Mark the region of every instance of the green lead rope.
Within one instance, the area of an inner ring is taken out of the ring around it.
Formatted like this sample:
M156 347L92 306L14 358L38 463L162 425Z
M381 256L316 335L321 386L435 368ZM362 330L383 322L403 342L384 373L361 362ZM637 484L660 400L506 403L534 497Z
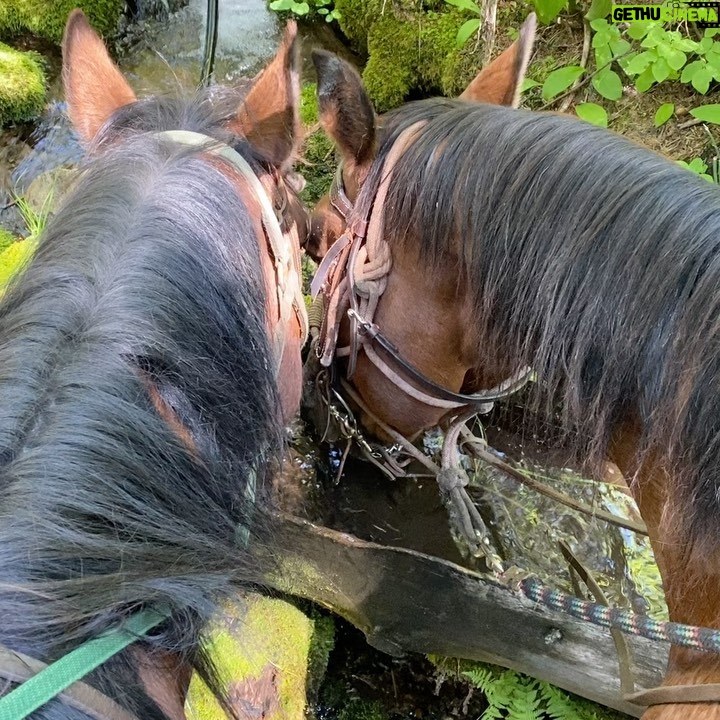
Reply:
M110 631L99 637L88 641L50 665L26 681L0 700L0 719L5 720L22 720L49 701L62 693L75 683L131 644L136 641L167 618L170 614L148 609L137 613L129 618L122 628Z

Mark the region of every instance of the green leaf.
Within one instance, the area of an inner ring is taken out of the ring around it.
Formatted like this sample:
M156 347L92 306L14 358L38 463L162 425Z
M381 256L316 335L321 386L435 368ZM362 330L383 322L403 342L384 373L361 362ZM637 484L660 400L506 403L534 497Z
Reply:
M294 4L294 0L274 0L269 4L269 8L274 11L287 11L291 9Z
M690 114L694 117L699 120L713 124L720 124L720 104L709 104L707 105L700 106L690 111Z
M654 54L646 51L640 53L629 60L629 61L624 68L625 72L630 75L637 75L643 73L655 59Z
M695 72L691 80L691 84L696 91L704 95L708 91L710 83L713 78L712 72L707 68L703 67Z
M700 42L697 50L698 54L703 54L709 51L713 46L715 42L712 38L706 35Z
M648 66L635 80L636 89L641 93L647 91L655 82L652 70L652 66Z
M534 0L535 9L539 20L545 24L551 24L559 14L567 6L567 0Z
M685 53L680 50L676 50L671 48L665 53L665 58L670 68L676 71L680 70L687 62L687 57Z
M522 82L520 92L523 93L531 89L540 85L540 83L528 77L525 77Z
M607 99L615 101L621 99L623 89L621 80L617 73L607 68L598 73L592 80L592 85L600 95Z
M612 52L609 45L604 45L595 49L595 57L596 67L601 68L607 65L611 62L612 58Z
M306 15L309 11L309 4L306 2L295 2L292 10L296 14L300 16Z
M626 31L628 36L632 39L636 40L640 40L644 38L651 28L651 23L631 23Z
M704 33L704 37L707 38L712 38L716 36L716 35L720 33L720 28L707 28Z
M614 57L617 57L626 53L631 49L631 44L626 40L620 37L619 39L611 41L609 45Z
M460 48L466 43L469 38L479 30L480 26L480 19L476 18L473 18L464 22L458 31L456 38L456 47Z
M327 15L330 11L325 7L321 7L317 9L317 13L321 15Z
M705 173L709 167L707 165L701 158L697 157L690 161L687 167L692 171L699 174Z
M680 81L683 83L687 83L691 82L696 72L705 68L706 64L703 60L697 60L692 62L685 66L680 77Z
M670 67L667 62L663 57L659 57L652 65L652 74L656 82L658 83L662 82L668 78L670 74Z
M675 107L673 103L663 103L658 109L654 117L654 123L655 127L660 127L666 123L671 118L675 111Z
M589 21L593 21L597 19L604 19L610 14L612 7L612 0L592 0L591 6L586 16Z
M470 11L479 16L481 15L481 10L477 3L473 2L473 0L445 0L446 3L454 6L464 10Z
M594 103L583 103L575 107L576 114L583 120L599 127L608 127L608 118L607 113L603 107Z
M542 92L543 99L547 101L558 95L567 89L580 77L584 74L585 70L579 66L568 66L556 70L550 73L543 85Z

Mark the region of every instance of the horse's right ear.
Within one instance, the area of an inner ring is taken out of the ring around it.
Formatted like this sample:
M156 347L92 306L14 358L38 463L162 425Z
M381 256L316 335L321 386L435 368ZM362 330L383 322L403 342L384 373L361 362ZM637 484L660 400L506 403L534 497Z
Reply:
M75 129L85 143L90 143L100 128L119 107L132 103L136 100L136 96L116 65L111 59L101 38L92 28L83 12L77 9L69 15L62 43L63 65L62 74L69 116Z
M520 90L530 59L534 43L536 26L536 13L531 13L521 27L518 39L499 56L480 72L459 97L463 99L494 104L517 107L519 103Z
M315 49L311 55L317 74L317 93L321 124L326 133L334 140L340 152L349 175L353 176L358 182L362 182L361 176L369 167L375 157L376 149L376 122L374 110L358 73L351 65L330 52Z

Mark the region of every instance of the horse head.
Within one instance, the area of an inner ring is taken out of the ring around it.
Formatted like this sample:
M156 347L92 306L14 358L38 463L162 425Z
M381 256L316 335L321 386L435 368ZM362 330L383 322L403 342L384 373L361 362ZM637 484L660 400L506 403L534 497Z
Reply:
M184 718L184 697L194 668L230 715L236 716L201 640L204 625L224 600L261 581L263 574L247 545L266 535L265 486L282 455L282 421L294 414L300 395L300 350L305 322L297 255L308 226L291 166L298 144L298 44L295 25L290 23L276 55L246 94L235 88L210 88L188 98L137 98L83 14L75 10L68 21L63 42L63 75L70 118L90 154L74 185L48 221L32 259L10 285L0 304L0 385L3 402L0 427L0 717Z
M240 143L249 145L256 161L253 165L262 187L262 192L249 192L247 179L237 175L237 169L226 163L224 172L233 177L244 200L252 210L257 235L260 240L262 271L267 291L267 322L274 339L283 420L290 421L299 407L301 387L300 349L306 334L305 310L301 290L300 247L306 243L309 224L307 213L298 195L304 181L292 170L300 142L299 99L300 58L296 23L289 22L277 53L248 89L214 88L201 104L213 103L222 107L212 128L204 128L202 132L230 146ZM133 90L111 58L102 40L89 24L81 10L75 10L69 18L63 42L63 77L69 117L82 142L93 156L136 129L151 129L159 133L184 128L153 97L138 101ZM278 223L268 217L268 203Z

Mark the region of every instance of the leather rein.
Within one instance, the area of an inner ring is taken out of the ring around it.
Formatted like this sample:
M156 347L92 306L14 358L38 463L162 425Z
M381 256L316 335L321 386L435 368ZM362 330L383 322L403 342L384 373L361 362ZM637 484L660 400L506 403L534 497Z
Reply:
M477 408L478 413L489 413L493 402L512 395L524 386L532 374L530 368L525 367L493 389L466 394L449 390L430 379L403 357L398 349L373 321L379 299L385 289L392 266L391 250L384 238L384 204L395 164L420 131L425 122L417 122L402 132L385 159L381 180L374 197L367 197L372 190L366 185L362 188L355 206L345 192L342 174L342 164L338 167L330 189L329 197L332 207L346 221L346 229L323 258L311 285L314 300L322 291L324 303L324 316L316 349L321 365L329 367L336 357L348 357L347 380L351 379L355 371L359 350L363 350L369 361L405 394L425 405L453 411L462 408ZM336 347L343 314L351 320L351 344L342 348Z

